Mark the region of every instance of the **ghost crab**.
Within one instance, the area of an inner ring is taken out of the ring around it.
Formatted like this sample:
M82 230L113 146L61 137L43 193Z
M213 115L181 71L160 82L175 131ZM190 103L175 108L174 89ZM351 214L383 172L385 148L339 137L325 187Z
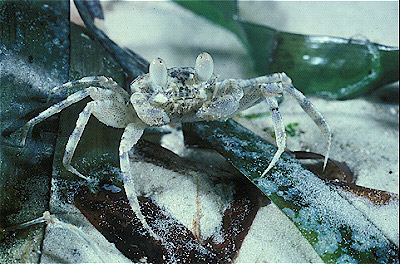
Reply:
M119 148L120 164L124 182L124 187L132 208L142 223L155 238L159 238L150 228L141 212L133 182L130 167L128 153L141 137L145 128L151 126L160 126L172 123L218 120L224 120L264 100L268 103L272 117L278 149L271 162L261 176L265 176L278 160L285 148L286 136L276 97L285 91L294 97L303 109L312 119L327 137L328 148L324 163L324 169L327 162L331 141L331 133L328 125L322 116L305 96L292 85L292 81L284 72L250 79L229 79L217 82L217 75L213 74L214 67L212 57L207 53L202 53L197 57L195 67L167 68L163 60L158 58L151 62L148 73L138 77L131 84L131 95L110 78L102 76L86 77L76 81L69 82L52 90L53 93L75 85L83 85L88 87L69 96L64 100L50 107L28 122L25 127L22 138L22 145L24 145L28 133L34 125L59 112L71 105L89 96L93 99L79 115L75 128L70 136L65 149L63 164L67 170L84 179L89 179L76 170L71 164L72 157L89 118L92 114L101 122L109 126L124 129Z

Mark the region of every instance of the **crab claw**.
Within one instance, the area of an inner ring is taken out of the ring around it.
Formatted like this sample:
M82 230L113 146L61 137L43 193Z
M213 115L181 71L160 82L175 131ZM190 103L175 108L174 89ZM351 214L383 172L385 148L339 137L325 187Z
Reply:
M156 58L158 59L154 59L150 64L149 69L150 78L152 83L157 86L165 86L167 83L167 69L166 65L162 59L160 58Z
M212 59L211 55L205 52L204 52L197 56L195 67L195 70L197 78L201 81L205 81L209 80L213 73L214 69L213 59Z

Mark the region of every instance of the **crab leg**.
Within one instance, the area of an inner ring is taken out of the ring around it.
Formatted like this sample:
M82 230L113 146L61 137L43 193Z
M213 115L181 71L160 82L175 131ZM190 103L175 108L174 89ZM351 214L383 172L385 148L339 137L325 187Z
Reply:
M109 126L120 128L124 127L132 121L130 116L126 114L128 111L126 106L117 101L109 99L104 100L98 100L89 102L80 114L76 122L76 126L69 138L69 139L65 148L65 153L63 159L63 164L66 168L69 171L84 179L88 180L87 176L84 176L71 166L71 161L80 139L91 115L92 114L103 123ZM106 95L107 93L103 94Z
M272 73L274 74L267 75L249 79L241 80L239 80L239 84L241 87L245 87L252 86L259 84L264 84L275 83L279 82L286 81L286 78L289 78L283 73Z
M323 168L324 170L326 167L329 156L331 144L332 134L330 127L321 114L311 102L298 90L292 85L287 85L283 85L285 91L292 95L297 101L302 108L310 117L314 122L326 136L327 138L327 152L325 156Z
M120 166L123 176L124 188L131 207L142 224L144 228L148 230L149 232L155 239L160 240L160 237L153 232L151 228L148 224L140 209L140 205L137 197L137 193L135 189L134 178L131 172L129 157L129 151L137 142L140 138L143 133L145 126L134 123L130 123L126 127L122 136L120 145L119 149L120 161Z
M51 116L57 113L58 113L69 106L79 101L84 99L86 97L92 92L93 88L88 88L83 90L82 90L75 93L71 95L64 100L50 107L39 114L39 115L32 119L27 122L24 128L22 136L21 145L24 146L28 132L30 131L32 127L46 119Z
M80 113L74 130L70 136L65 149L65 153L63 159L63 164L67 170L82 178L88 180L88 178L76 170L71 164L71 160L88 121L91 115L100 112L107 112L114 117L114 120L119 120L118 126L126 126L126 127L122 136L119 149L120 157L120 165L123 176L124 188L133 211L134 211L144 227L149 231L151 235L157 239L160 239L152 230L147 223L141 211L134 185L133 177L131 174L128 152L137 142L140 138L146 126L142 123L137 124L133 123L125 124L129 121L118 115L120 105L116 102L111 100L101 100L89 102L82 112Z
M78 119L76 123L76 126L69 138L66 146L65 151L63 158L63 165L67 170L84 179L89 180L89 178L83 175L79 172L71 165L71 161L74 153L77 147L77 145L81 137L89 119L94 107L98 107L100 103L96 101L93 101L88 103L84 109L79 115Z
M292 85L292 80L284 73L276 73L271 75L259 77L243 81L243 85L248 85L248 87L252 87L252 85L265 81L267 83L260 83L258 86L261 92L262 96L266 97L268 102L269 96L275 96L285 91L292 95L297 101L302 108L311 118L314 122L327 137L327 151L324 162L323 169L327 168L326 167L329 156L331 143L332 133L329 126L321 114L309 100L298 90ZM264 176L269 169L270 169L272 162L268 168L263 174ZM279 149L278 134L277 136L278 152L280 151ZM275 132L277 128L274 120ZM274 117L273 111L272 110L273 119L279 117ZM272 161L274 161L278 153L277 153ZM271 104L269 101L270 106L271 108Z
M71 81L61 85L53 88L50 92L48 99L48 101L50 100L53 95L53 94L58 93L67 88L73 87L76 86L100 86L105 88L108 89L117 91L119 93L126 93L126 91L117 84L113 79L105 77L106 76L87 76L89 77L84 77L78 80Z
M32 220L13 226L4 228L0 228L0 233L10 232L14 231L35 225L41 223L51 224L53 228L60 228L71 231L74 234L83 239L86 243L92 247L96 254L104 264L112 261L107 261L103 259L104 255L100 253L102 252L97 244L92 241L82 230L82 229L69 223L64 222L60 220L53 215L51 215L49 211L45 211L42 216Z
M273 123L274 129L275 131L276 141L278 149L266 170L262 173L261 177L264 177L268 172L276 163L285 149L286 143L286 136L285 129L283 124L282 117L279 111L279 108L278 103L275 97L265 97L266 100L269 105Z
M27 134L28 134L32 127L46 119L51 116L60 112L71 105L80 101L90 95L94 99L98 99L102 100L106 99L115 100L123 102L123 98L117 93L113 91L95 87L90 87L79 91L69 96L64 100L50 107L42 112L37 116L27 122L24 128L22 136L21 145L24 146L26 141Z

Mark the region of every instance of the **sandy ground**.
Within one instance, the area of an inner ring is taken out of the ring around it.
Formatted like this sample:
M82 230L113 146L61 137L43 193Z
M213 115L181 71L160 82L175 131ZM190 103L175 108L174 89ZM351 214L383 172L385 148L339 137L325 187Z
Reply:
M246 78L249 74L250 62L243 47L233 34L222 29L170 2L144 2L104 2L105 22L98 22L99 26L116 42L133 50L148 60L158 57L163 57L169 66L193 66L196 56L203 51L208 51L213 57L215 64L215 71L223 78ZM375 96L345 101L328 101L317 98L310 99L325 117L331 126L334 134L332 146L331 157L337 160L346 162L357 177L357 184L364 186L398 193L398 143L399 139L398 124L399 110L398 103L390 104L377 101ZM242 17L251 21L273 26L282 30L300 33L329 35L349 38L360 34L373 41L388 45L398 46L398 2L252 2L240 2L240 13ZM260 209L252 227L242 246L237 262L321 262L321 260L289 220L272 204ZM192 212L196 210L196 204L178 204L176 197L190 197L190 192L196 189L192 182L185 182L185 176L173 175L166 176L168 172L154 165L148 164L134 164L136 170L146 176L138 177L137 184L139 192L150 194L180 221L190 226ZM319 130L292 99L287 96L281 106L285 124L297 122L302 133L299 137L288 138L288 148L292 150L307 150L319 153L325 153L325 141ZM210 219L203 224L204 236L210 235L219 224L220 215L213 214L222 210L219 198L229 196L229 188L224 192L212 192L206 189L203 204L203 213ZM383 212L375 210L371 213L375 218L375 222L381 222L381 229L386 230L393 241L398 244L398 204ZM163 139L164 146L183 156L190 152L184 148L181 132L176 131ZM250 121L238 118L238 121L262 136L266 134L265 129L273 126L268 116ZM127 260L118 254L101 236L96 235L95 231L86 231L103 246L109 257L114 256L113 262L123 262ZM48 232L47 245L54 247L61 238L60 233ZM157 187L157 192L152 188L158 184L157 177L171 177L174 183L165 180L166 185ZM266 105L261 104L247 112L266 112ZM74 259L82 261L99 261L88 252L88 259ZM153 172L151 179L147 175L149 170ZM372 206L365 209L371 211ZM205 179L204 187L208 184Z

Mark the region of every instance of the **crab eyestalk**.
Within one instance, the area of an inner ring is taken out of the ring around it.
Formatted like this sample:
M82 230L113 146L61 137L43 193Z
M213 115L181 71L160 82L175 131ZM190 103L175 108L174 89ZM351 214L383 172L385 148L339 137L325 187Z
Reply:
M198 56L196 60L195 70L197 78L201 81L205 81L209 80L213 73L214 69L213 59L212 59L211 55L205 52L204 52L199 55Z
M150 78L152 83L156 86L165 86L167 83L167 69L166 65L162 59L158 58L153 60L150 64L149 69Z

